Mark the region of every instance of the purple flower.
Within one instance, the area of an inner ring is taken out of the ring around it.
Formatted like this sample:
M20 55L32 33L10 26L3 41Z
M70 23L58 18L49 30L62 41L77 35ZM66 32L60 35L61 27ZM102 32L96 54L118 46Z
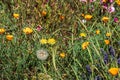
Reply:
M104 54L104 63L107 64L108 64L108 54L106 54L108 53Z
M114 57L115 57L115 51L113 47L111 46L109 46L109 50L108 48L110 54Z
M101 77L99 75L95 77L95 80L101 80Z
M118 58L117 62L120 66L120 58Z
M103 59L105 64L107 64L109 59L107 58L109 58L107 52L106 54L106 50L105 52L103 48L102 48L99 50L103 53L104 57L103 55L104 58Z
M102 47L100 50L103 54L104 56L106 53Z
M117 22L119 21L117 17L115 17L114 20L114 22L118 23Z
M42 29L41 25L38 25L37 27L37 31L40 31Z
M108 5L107 4L103 4L103 6L102 7L107 10L108 9Z
M92 72L90 66L88 65L86 65L86 69L89 74Z

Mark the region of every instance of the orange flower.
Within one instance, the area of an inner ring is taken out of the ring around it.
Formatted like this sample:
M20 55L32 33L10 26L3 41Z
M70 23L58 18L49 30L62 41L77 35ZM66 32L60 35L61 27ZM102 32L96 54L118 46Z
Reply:
M33 31L31 28L27 27L23 29L23 32L26 34L31 34Z
M82 12L81 16L84 17L85 16Z
M82 48L83 50L87 48L89 44L89 42L85 42L83 43L82 44Z
M64 18L64 16L62 15L60 15L60 20L63 20Z
M96 34L100 34L100 30L96 30Z
M19 19L19 14L14 13L13 16L14 18Z
M108 0L102 0L102 2L106 3Z
M86 15L83 17L87 20L90 20L92 17L92 15Z
M104 40L104 41L106 45L110 44L110 41L108 40Z
M111 33L106 33L106 35L107 37L111 36Z
M13 35L8 35L10 34L6 35L6 39L10 41L13 39Z
M108 22L109 18L107 17L103 17L102 20L104 22Z
M4 28L0 28L0 34L2 34L6 31L5 30Z
M60 57L63 58L67 55L63 52L61 54L60 52Z
M116 2L120 7L120 0L116 0Z
M42 11L41 15L42 13L42 16L46 16L47 12L46 11Z
M111 75L116 76L118 74L119 70L119 68L110 68L108 71Z

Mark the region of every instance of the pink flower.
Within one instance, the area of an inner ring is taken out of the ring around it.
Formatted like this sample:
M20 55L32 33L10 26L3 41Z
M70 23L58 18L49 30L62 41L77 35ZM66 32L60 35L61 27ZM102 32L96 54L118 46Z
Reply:
M117 23L119 20L116 16L114 19L114 23L115 21Z
M114 2L114 0L109 0L110 3Z
M37 31L40 31L42 29L41 25L38 25L37 27Z
M93 2L97 0L95 0L90 0L90 2Z
M108 9L108 12L111 13L115 12L115 9L112 4Z

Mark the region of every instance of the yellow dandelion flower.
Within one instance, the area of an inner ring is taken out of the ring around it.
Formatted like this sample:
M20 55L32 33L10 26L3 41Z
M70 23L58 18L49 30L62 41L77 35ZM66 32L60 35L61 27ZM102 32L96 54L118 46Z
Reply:
M86 37L86 34L84 33L80 33L81 38L82 37Z
M14 18L19 19L19 14L15 13L13 15Z
M0 34L2 34L6 31L5 30L4 28L0 28Z
M31 34L33 31L31 28L27 27L23 29L23 32L26 34Z
M13 39L13 35L8 35L10 34L6 35L6 39L10 41Z
M87 48L89 44L89 42L85 42L83 43L82 44L82 48L83 50Z
M107 17L103 17L102 20L104 22L108 22L109 18Z
M119 70L119 68L110 68L108 71L111 75L116 76L118 74Z
M104 41L106 45L110 44L110 40L104 40Z
M86 15L83 17L87 20L90 20L92 17L92 15Z
M100 34L100 30L96 30L96 34Z
M42 11L41 15L42 13L42 16L46 16L47 12L46 11Z
M110 35L112 34L107 32L106 35L107 37L112 36Z
M54 45L56 42L57 41L53 38L49 38L51 39L48 39L47 43L48 41L48 44Z
M60 57L63 58L67 55L63 52L61 54L60 52Z
M47 40L45 39L41 39L40 42L42 44L47 44Z

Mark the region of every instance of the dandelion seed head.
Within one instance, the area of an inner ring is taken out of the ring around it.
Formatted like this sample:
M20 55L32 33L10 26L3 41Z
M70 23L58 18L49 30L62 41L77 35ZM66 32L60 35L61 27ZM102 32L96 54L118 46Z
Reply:
M38 50L37 49L36 54L38 59L41 60L46 60L47 59L49 55L47 51L42 49Z

